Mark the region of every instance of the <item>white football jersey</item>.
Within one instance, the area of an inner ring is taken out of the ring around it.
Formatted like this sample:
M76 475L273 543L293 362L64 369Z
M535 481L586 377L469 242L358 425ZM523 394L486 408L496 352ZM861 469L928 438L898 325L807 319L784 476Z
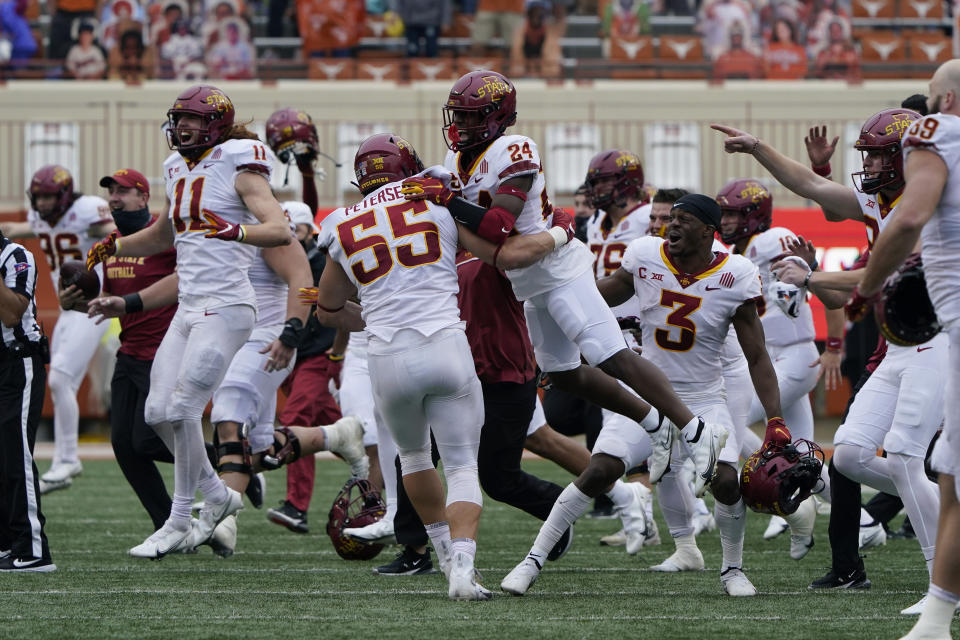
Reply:
M741 346L738 339L735 328L731 324L722 350L720 355L723 368L725 374L729 374L747 368L747 362ZM719 240L715 238L713 242L712 250L716 253L731 253L731 250L727 247Z
M894 201L886 204L880 194L867 194L855 189L856 196L859 202L864 219L868 248L872 249L879 234L892 217L893 212L900 199L899 195Z
M683 274L674 265L661 238L647 236L634 240L628 247L621 266L633 275L635 291L643 314L643 355L663 371L678 393L721 393L723 384L721 357L734 313L741 305L762 295L757 267L741 256L715 251L713 264L699 274Z
M255 293L258 313L255 328L270 327L284 324L286 320L288 285L267 263L262 256L262 249L258 249L248 272L248 276Z
M535 234L549 229L552 222L552 206L547 195L544 176L536 144L529 138L519 135L505 135L494 140L469 168L461 166L459 152L448 151L444 163L445 168L458 176L464 198L483 207L489 208L493 197L503 182L519 176L534 176L533 185L527 193L527 199L514 227L516 232L523 235ZM573 240L529 267L506 271L517 298L522 301L571 281L592 266L592 256L581 241Z
M912 124L903 140L904 153L908 154L914 149L921 149L933 152L940 156L948 170L947 180L934 215L922 230L922 256L927 288L940 322L948 329L960 315L960 297L957 285L957 257L960 253L960 117L948 114L932 114Z
M213 147L205 153L191 169L180 153L170 154L163 166L167 196L171 204L167 215L174 231L174 245L177 251L180 305L189 311L238 304L245 304L256 308L256 296L247 276L256 253L256 247L244 243L205 238L203 210L209 210L230 223L250 225L259 223L256 217L249 211L235 190L236 177L243 172L257 173L269 181L274 161L273 154L264 142L245 139L232 139Z
M337 261L357 288L367 333L389 343L398 330L413 329L427 336L450 326L462 326L456 297L459 289L455 261L458 233L455 223L447 210L426 201L406 201L400 193L401 182L395 182L382 187L355 205L335 210L324 219L318 245L328 247L329 257Z
M67 260L85 261L88 252L92 245L103 238L90 235L90 226L113 222L108 203L102 197L85 195L78 198L57 222L52 226L46 221L32 208L28 210L27 220L33 232L38 238L50 267L54 290L58 289L60 266Z
M811 309L806 300L801 304L799 317L793 318L785 314L777 304L774 298L767 293L771 284L777 280L770 268L775 258L787 251L788 240L795 240L796 236L790 230L780 227L773 227L752 237L743 253L759 270L764 292L763 303L758 304L758 312L764 329L766 344L770 346L785 346L815 340L815 332Z
M633 240L645 235L649 220L650 204L639 206L628 213L615 226L604 211L589 221L587 228L587 244L594 257L594 273L597 280L611 275L619 269L628 244ZM613 314L619 318L640 315L635 297L625 303L612 308Z

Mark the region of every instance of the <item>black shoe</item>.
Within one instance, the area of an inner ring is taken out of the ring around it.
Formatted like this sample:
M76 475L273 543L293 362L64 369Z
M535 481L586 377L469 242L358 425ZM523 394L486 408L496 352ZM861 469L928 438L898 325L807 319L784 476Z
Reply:
M902 527L896 531L888 532L888 538L893 539L916 539L916 534L911 523L910 524L909 518L905 518Z
M611 519L617 516L612 500L604 494L602 494L595 499L593 510L587 513L585 517L599 519Z
M257 509L261 509L263 505L265 483L265 479L262 473L256 473L251 476L247 487L244 492L253 507Z
M0 572L49 572L56 571L57 568L50 558L18 557L8 555L0 560Z
M860 589L865 590L870 588L871 584L863 569L856 569L843 575L838 575L832 570L822 577L814 581L809 585L808 589L812 590L825 589Z
M289 501L284 501L283 505L278 509L267 509L267 516L270 521L283 526L296 533L306 534L309 530L307 522L307 515L305 511L301 511L293 506Z
M403 551L398 554L392 563L376 567L371 572L376 575L397 576L427 575L437 573L433 566L430 556L430 551L428 547L423 554L416 553L412 547L406 546Z
M547 560L554 561L561 559L568 551L572 545L573 541L573 524L566 530L547 556Z

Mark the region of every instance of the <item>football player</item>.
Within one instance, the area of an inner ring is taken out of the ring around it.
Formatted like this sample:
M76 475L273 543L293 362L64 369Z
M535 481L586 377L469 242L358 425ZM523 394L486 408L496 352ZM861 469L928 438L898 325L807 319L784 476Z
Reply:
M115 229L107 202L100 197L83 195L75 191L73 179L69 171L61 166L48 164L33 174L28 192L30 203L26 222L0 224L3 233L10 238L37 237L47 258L55 290L60 292L59 269L65 260L83 260L92 245ZM69 487L73 477L81 473L83 467L77 456L79 408L76 396L90 362L108 325L98 325L83 312L72 310L61 310L55 326L50 347L51 357L48 382L54 406L54 456L50 469L40 477L40 493Z
M515 256L510 247L471 243L471 233L459 229L446 210L426 201L405 201L396 180L424 170L411 144L392 134L378 134L361 143L355 162L358 184L365 197L361 203L333 212L325 221L319 244L328 247L333 260L321 277L317 301L318 316L324 324L354 330L365 329L369 337L368 364L377 409L386 423L398 449L404 487L425 526L449 581L450 599L487 600L491 593L477 583L473 566L477 525L482 505L477 463L481 426L484 422L483 399L456 302L458 283L454 256L458 240L489 262L505 261L511 267ZM512 242L545 247L525 262L530 263L569 241L573 229L559 229ZM435 437L447 481L446 506L430 453L430 431ZM356 305L347 305L347 299L358 293L364 316L358 317Z
M915 528L928 569L932 570L936 540L938 495L924 472L924 459L929 443L944 419L944 370L948 369L947 337L941 334L920 348L889 345L885 358L858 392L833 440L836 447L831 463L831 484L836 484L837 474L901 497ZM828 220L850 219L864 221L872 261L878 253L872 248L880 231L896 218L904 184L901 136L920 116L915 112L897 107L876 113L863 124L856 146L864 156L862 171L853 174L856 188L846 187L822 177L809 168L787 158L751 134L720 125L711 125L728 136L724 143L726 152L751 153L775 178L792 191L821 205ZM866 587L868 583L860 556L845 547L853 542L844 540L834 551L834 568L825 576L813 582L810 588ZM839 518L853 518L860 513L859 499L849 505L844 480L842 493L834 492L830 527L839 526ZM806 272L802 279L828 278L833 286L851 290L864 274L862 269L829 274ZM887 451L887 458L875 455L879 447ZM821 300L830 305L830 297L820 293ZM783 280L797 282L784 271Z
M171 204L168 218L121 239L111 236L90 248L87 259L89 268L111 256L149 256L175 245L179 278L179 307L157 352L151 371L150 390L145 409L146 420L174 446L175 488L170 517L162 528L129 551L135 557L155 558L192 546L192 539L207 540L218 523L242 507L241 495L229 487L215 474L205 452L201 421L202 413L225 374L234 355L248 339L255 323L256 296L247 274L257 248L290 244L292 238L280 205L272 195L269 182L273 159L271 151L241 124L234 124L234 105L222 91L209 85L194 85L179 95L168 112L168 142L173 152L163 164L167 195ZM198 485L206 499L196 527L191 524L191 504Z
M893 217L881 231L863 277L848 304L848 312L854 320L863 316L874 298L878 297L885 280L921 242L926 284L938 318L949 338L948 360L929 375L927 385L946 377L946 422L931 459L931 466L939 472L940 508L936 555L926 601L917 623L904 638L944 640L951 637L950 628L955 609L960 601L960 543L956 536L960 521L958 478L960 474L960 435L957 422L960 411L960 390L957 385L960 368L960 335L957 320L960 315L956 284L956 257L960 248L960 221L957 210L960 193L955 173L960 154L960 60L955 59L940 65L929 84L929 115L912 123L902 140L906 184ZM928 352L942 350L946 345L929 342L916 348ZM904 493L900 493L919 537L920 529Z
M725 403L721 357L729 327L733 325L747 360L754 386L768 414L767 441L773 444L789 443L790 437L781 417L775 372L763 345L763 330L756 312L756 299L762 294L756 267L743 257L713 251L714 234L721 226L720 206L710 197L690 193L674 203L665 241L649 236L634 240L629 246L617 271L597 284L606 302L616 306L636 297L642 318L644 355L665 372L683 400L710 421L724 426L730 437L719 455L720 463L709 484L716 500L716 515L723 548L721 580L727 594L734 596L755 596L757 591L741 569L746 509L741 497L737 469L741 446ZM649 436L634 425L606 424L593 450L591 464L557 502L527 557L504 578L501 587L507 592L522 596L540 575L543 551L554 544L556 529L580 516L587 506L586 498L614 479L603 473L608 466L594 463L605 458L616 459L625 469L651 456L651 474L662 474L661 495L678 490L676 472L663 474L671 453L652 449ZM668 507L663 510L671 530L690 527L686 513L679 521ZM682 439L672 443L674 464L679 467L689 451ZM678 546L693 540L691 535L676 539Z
M815 333L811 309L807 302L805 289L778 281L770 266L797 241L795 234L784 227L772 227L772 197L764 185L754 179L733 179L722 187L717 195L723 214L721 239L737 253L746 257L758 267L763 285L763 299L757 310L764 328L766 347L776 369L785 421L790 425L792 435L797 439L813 440L813 415L808 395L814 388L821 373L821 358L814 343ZM828 309L826 315L828 330L827 343L833 350L825 353L824 358L831 368L830 379L837 375L840 361L839 354L845 322L841 311ZM778 516L772 516L765 538L772 538L786 527L786 521ZM746 423L751 424L763 418L763 408L758 399L754 398ZM792 545L813 545L812 537L805 533L813 527L803 526L804 533L802 541L794 531ZM824 471L822 495L829 496L828 476ZM803 512L815 518L815 510L805 506ZM791 555L798 555L801 549L792 549Z
M627 347L613 313L600 299L591 270L592 256L582 242L570 242L530 266L506 270L517 299L523 301L528 328L538 364L558 387L586 397L598 405L626 415L651 432L665 451L678 427L693 449L701 488L713 476L716 457L726 437L723 428L701 422L676 396L662 372ZM501 245L509 234L532 235L549 228L552 212L536 143L524 135L507 135L505 130L516 122L516 90L507 78L493 71L477 70L464 75L455 82L443 107L445 136L449 149L443 165L457 177L462 189L459 198L439 179L428 177L405 181L405 194L409 199L424 198L446 205L457 220L488 241ZM657 410L619 385L617 378L655 404ZM581 366L581 354L590 366Z

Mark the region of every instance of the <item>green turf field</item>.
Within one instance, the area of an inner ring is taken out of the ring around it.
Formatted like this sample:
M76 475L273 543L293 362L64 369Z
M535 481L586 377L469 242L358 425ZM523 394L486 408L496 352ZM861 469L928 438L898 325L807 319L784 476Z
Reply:
M296 535L267 521L264 512L247 507L240 515L238 552L230 559L218 559L204 546L198 555L168 557L159 562L130 559L125 551L152 533L149 521L114 462L87 462L71 489L45 496L43 506L57 573L0 575L0 638L327 638L531 638L724 638L899 638L913 623L897 613L920 598L928 581L916 541L894 541L869 553L866 561L873 588L867 592L811 593L805 587L829 565L826 516L818 518L816 548L800 563L789 559L787 536L766 543L760 536L768 518L750 514L744 567L762 596L737 600L724 595L719 580L720 543L716 530L699 538L709 570L695 574L663 575L644 570L673 552L670 541L629 558L620 548L600 547L598 538L619 528L615 520L580 520L571 552L558 563L550 563L529 594L522 598L500 595L499 580L524 556L540 524L518 510L488 500L481 522L477 565L496 598L486 603L448 602L443 575L391 578L372 576L369 568L392 558L395 550L388 548L375 560L351 563L337 558L324 531L327 509L347 474L343 464L333 461L318 462L317 487L310 515L310 535ZM549 462L527 462L529 470L564 484L571 478ZM268 507L282 499L283 471L268 475Z

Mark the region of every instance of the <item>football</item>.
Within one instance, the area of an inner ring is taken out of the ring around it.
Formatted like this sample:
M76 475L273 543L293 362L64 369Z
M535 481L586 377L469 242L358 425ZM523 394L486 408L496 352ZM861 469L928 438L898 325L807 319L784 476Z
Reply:
M78 286L87 300L92 299L98 296L100 292L100 279L96 272L87 270L84 262L71 260L63 263L60 269L60 279L61 287L65 289L74 283Z

